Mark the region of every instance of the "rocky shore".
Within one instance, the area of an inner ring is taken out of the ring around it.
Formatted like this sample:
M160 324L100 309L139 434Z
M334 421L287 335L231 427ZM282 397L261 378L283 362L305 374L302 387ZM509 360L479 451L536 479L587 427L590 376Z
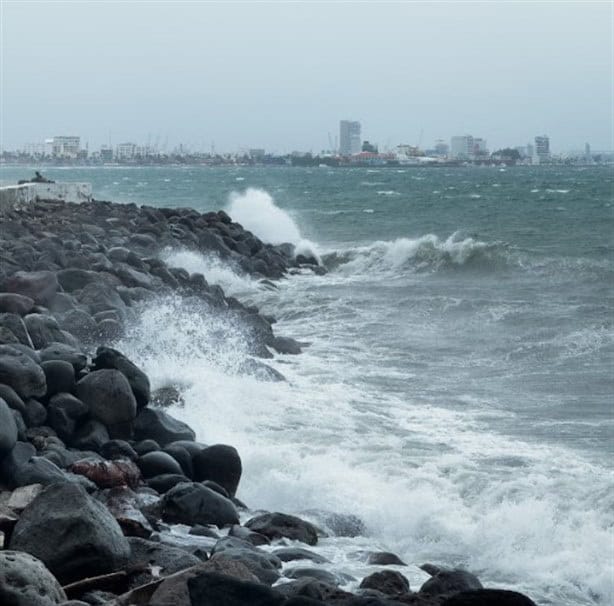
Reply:
M167 265L160 254L168 248L212 254L269 286L300 266L322 272L314 258L295 257L292 245L272 246L259 240L222 212L201 214L191 209L158 208L95 202L77 205L46 200L0 214L0 606L102 605L201 606L368 606L410 604L425 606L529 606L535 603L521 593L484 587L473 573L424 564L422 569L432 576L420 587L411 587L403 571L404 564L396 555L375 550L362 555L375 572L359 580L326 567L327 559L312 549L327 533L311 521L281 512L253 511L238 498L242 469L241 456L231 444L202 444L189 426L169 414L164 407L179 395L171 388L152 391L147 374L113 346L139 314L139 304L165 295L182 297L246 327L250 346L243 370L274 381L285 378L262 361L277 352L284 355L300 354L302 344L273 332L274 319L226 294L204 276ZM359 520L350 519L327 529L342 535L365 531Z

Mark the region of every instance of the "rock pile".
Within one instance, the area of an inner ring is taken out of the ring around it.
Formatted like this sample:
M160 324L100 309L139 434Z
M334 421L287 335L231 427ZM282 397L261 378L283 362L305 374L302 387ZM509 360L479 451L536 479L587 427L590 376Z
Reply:
M148 377L134 362L109 345L135 314L134 303L169 290L196 297L221 312L237 315L254 329L254 354L270 356L269 347L295 354L300 348L296 342L274 336L270 320L228 296L200 275L169 267L156 256L163 246L190 247L227 257L245 271L270 278L279 278L294 264L288 247L268 247L221 213L200 214L188 209L163 209L95 203L76 206L56 202L34 204L26 215L15 211L0 219L0 603L16 606L91 605L211 606L390 605L397 604L530 606L534 603L521 594L484 588L470 573L429 568L434 577L415 593L401 572L384 567L405 565L393 554L369 554L370 562L383 568L360 582L324 567L328 560L306 547L317 545L323 532L306 520L279 512L252 513L236 496L243 470L239 453L231 445L199 443L192 428L154 404ZM340 588L349 584L357 586L354 595ZM362 528L360 521L352 520L352 528Z

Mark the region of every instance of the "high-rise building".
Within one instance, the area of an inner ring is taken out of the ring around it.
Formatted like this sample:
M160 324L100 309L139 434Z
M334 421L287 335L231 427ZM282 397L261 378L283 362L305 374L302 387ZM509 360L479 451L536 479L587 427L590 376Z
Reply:
M537 159L539 163L550 160L549 138L546 134L541 136L535 136L535 154Z
M469 159L473 157L474 153L474 138L470 135L465 135L463 136L454 136L451 138L450 151L450 157L458 159Z
M341 120L340 123L340 137L339 154L342 156L350 156L361 152L361 123L357 121Z
M80 151L80 137L76 136L54 136L51 143L52 149L52 155L57 158L77 158Z

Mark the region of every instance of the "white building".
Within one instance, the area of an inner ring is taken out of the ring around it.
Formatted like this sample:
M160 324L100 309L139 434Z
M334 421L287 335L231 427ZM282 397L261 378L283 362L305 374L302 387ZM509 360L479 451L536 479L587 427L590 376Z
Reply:
M339 154L342 156L350 156L361 152L361 124L357 121L342 120L340 123L340 137Z
M474 153L474 138L470 135L465 135L463 136L454 136L451 138L450 149L450 156L455 159L469 159L473 157Z
M54 157L59 158L64 158L75 159L78 157L80 150L80 137L76 136L54 136L51 142L52 151L51 152Z
M120 160L129 160L134 158L136 154L136 144L127 142L128 143L122 143L117 145L116 152L116 158Z
M535 136L535 155L538 163L546 162L550 159L549 138L546 134L541 136Z

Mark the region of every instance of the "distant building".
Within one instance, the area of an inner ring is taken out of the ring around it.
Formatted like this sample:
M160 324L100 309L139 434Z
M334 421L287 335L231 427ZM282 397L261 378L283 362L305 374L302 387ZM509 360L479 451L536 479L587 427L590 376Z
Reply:
M446 144L444 140L439 139L435 143L434 151L436 156L443 157L448 156L450 149L448 145Z
M535 156L538 162L538 163L547 162L550 158L549 138L547 135L535 136Z
M100 159L104 162L112 162L113 160L113 151L112 147L108 146L102 146L100 150Z
M451 138L450 149L450 156L455 159L463 159L467 160L472 158L474 154L474 138L470 135L466 135L462 136L454 136Z
M592 158L590 145L587 141L587 143L585 143L585 152L584 157L585 155L585 160L589 161L593 159Z
M424 155L418 147L406 144L402 144L397 146L397 155L400 156L415 157Z
M58 158L76 159L79 155L80 149L80 137L76 136L54 136L51 142L51 153L53 157Z
M340 123L340 137L339 154L342 156L350 156L361 152L361 124L357 121L342 120Z
M487 143L485 139L481 138L473 138L473 157L485 156L488 155Z
M378 149L377 145L372 144L368 141L364 141L362 145L362 152L369 152L377 154L378 153Z
M127 142L117 145L116 152L116 158L119 160L130 160L134 158L136 154L136 144Z
M262 160L265 156L265 150L261 148L255 148L249 150L249 157L255 160Z

